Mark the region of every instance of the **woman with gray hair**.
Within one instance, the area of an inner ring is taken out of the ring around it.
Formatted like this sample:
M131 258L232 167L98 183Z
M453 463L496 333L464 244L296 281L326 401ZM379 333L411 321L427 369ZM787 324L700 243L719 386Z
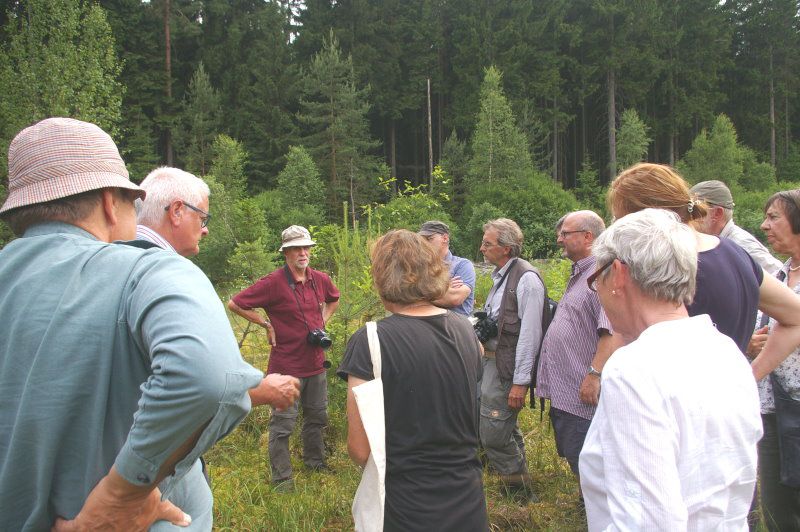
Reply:
M697 267L696 234L672 212L659 209L645 209L621 218L594 241L593 250L599 268L587 281L596 292L615 331L630 343L616 351L602 371L602 396L580 456L580 475L590 530L622 529L631 530L747 530L747 517L756 481L756 444L761 435L758 394L750 367L732 339L717 331L707 314L689 317L686 307L693 300Z

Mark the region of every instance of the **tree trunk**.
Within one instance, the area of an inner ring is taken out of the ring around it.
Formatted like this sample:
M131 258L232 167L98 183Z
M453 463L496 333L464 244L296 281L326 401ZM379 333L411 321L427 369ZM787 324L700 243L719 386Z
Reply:
M166 91L167 105L171 110L172 104L171 58L170 14L170 0L164 0L163 22L164 26L165 50L165 61ZM168 124L165 131L165 147L167 166L174 166L174 161L173 150L170 125Z
M557 104L557 96L554 97L553 120L553 154L552 159L553 163L552 168L552 178L555 182L559 180L559 149L558 138L559 140L558 131Z
M433 154L432 131L432 119L431 98L430 77L427 80L427 125L428 157L429 185L429 191L433 191Z
M788 158L789 149L791 141L789 111L789 103L787 91L784 91L784 133L785 137L784 144L784 158Z
M769 69L770 73L769 80L769 88L770 108L769 112L770 128L770 161L772 166L776 167L776 135L775 112L775 97L774 82L773 59L773 50L770 45L769 54Z
M607 131L608 137L609 159L609 182L613 179L617 172L616 149L616 139L615 118L616 114L615 99L615 74L613 68L609 68L607 75L607 103L608 125Z
M391 117L389 125L390 155L391 177L395 178L392 182L392 187L393 195L397 195L397 180L396 182L397 174L396 147L396 126L395 119Z

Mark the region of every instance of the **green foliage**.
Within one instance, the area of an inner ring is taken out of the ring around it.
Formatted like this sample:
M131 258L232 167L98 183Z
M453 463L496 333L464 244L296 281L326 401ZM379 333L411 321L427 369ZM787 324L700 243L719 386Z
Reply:
M724 115L719 115L710 131L704 129L695 139L691 148L677 166L687 181L692 184L703 181L717 179L725 182L730 186L734 186L739 183L743 174L743 168L741 162L736 130L728 117Z
M481 91L481 99L480 110L471 146L472 156L468 172L470 192L479 187L481 183L520 183L533 174L533 164L530 154L527 150L527 140L524 134L516 125L514 116L501 87L502 76L497 68L490 67L486 69Z
M574 196L544 175L535 174L517 187L491 185L487 183L479 186L470 196L464 211L470 213L469 222L463 227L472 240L465 244L473 253L465 256L474 256L474 252L478 249L482 232L480 228L490 218L482 217L493 212L498 215L510 218L518 223L525 237L523 256L530 258L545 258L559 252L555 243L554 228L555 224L562 215L577 209L578 203Z
M14 238L13 233L8 225L4 221L0 220L0 249L3 247ZM0 206L4 203L7 197L7 191L5 186L0 182Z
M593 166L591 161L587 158L584 162L581 170L578 174L576 179L577 183L572 192L584 208L595 211L602 217L605 216L606 209L605 198L605 189L599 183L599 176L598 172Z
M259 279L276 268L275 253L269 253L262 239L258 238L252 241L237 243L232 253L228 259L225 271L225 275L229 282L238 286L250 286Z
M800 180L800 147L797 142L794 142L789 145L788 150L787 157L779 161L776 172L777 174L777 179L781 181L795 181Z
M635 109L626 109L621 116L620 126L617 131L616 141L617 157L617 173L643 160L646 156L648 147L652 140L649 136L649 128L641 119Z
M467 151L467 143L459 138L456 131L454 129L443 144L440 165L444 172L451 177L452 187L452 197L455 201L449 202L445 205L453 216L461 216L460 210L463 205L463 198L465 194L465 186L469 168L470 159Z
M187 170L202 175L208 173L212 155L212 145L221 130L221 98L212 85L201 61L193 75L185 98L182 105L182 114L180 126L174 131L176 151L177 155L182 159Z
M740 186L747 190L751 190L755 191L767 189L775 186L777 181L775 168L768 163L759 162L756 157L756 153L751 149L745 146L740 146L740 154L743 172L739 182Z
M52 116L69 116L95 123L115 137L119 130L121 101L124 89L118 80L120 65L114 49L114 40L103 9L93 2L77 2L73 0L24 0L17 5L2 31L3 41L0 45L0 120L0 148L4 168L6 157L6 149L10 141L19 130L37 120Z
M278 176L278 191L282 197L285 206L289 206L307 203L320 210L320 217L322 213L321 209L325 200L325 188L319 176L319 171L305 148L298 146L291 146L287 158L287 164Z
M246 180L244 170L248 156L246 151L240 143L224 134L220 134L216 137L212 146L212 151L214 158L211 165L211 173L218 182L225 187L227 193L233 199L239 199L245 196L246 188Z
M399 191L397 195L384 204L379 204L371 208L373 224L377 225L377 230L382 233L392 229L407 229L413 231L417 231L423 222L436 219L451 225L452 223L440 200L447 200L448 196L444 193L432 195L427 192L428 186L424 184L415 187L405 181L403 189ZM437 175L441 178L443 174L439 168ZM388 188L388 182L383 185Z
M369 153L380 145L370 138L367 116L370 106L367 99L369 87L358 89L351 57L342 54L333 31L324 42L322 50L316 54L305 74L299 119L304 126L303 142L327 181L329 189L329 207L332 212L342 201L349 200L352 205L363 205L373 200L377 191L373 179L383 172L378 159Z

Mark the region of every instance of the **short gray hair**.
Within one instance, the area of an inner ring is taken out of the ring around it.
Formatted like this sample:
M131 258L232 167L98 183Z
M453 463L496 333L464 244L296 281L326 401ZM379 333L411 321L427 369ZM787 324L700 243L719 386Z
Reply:
M519 257L521 253L524 240L523 234L517 223L510 219L502 218L488 221L483 227L484 232L490 229L496 230L498 237L498 246L506 246L511 248L511 257Z
M147 192L145 200L136 202L137 212L137 223L144 225L153 226L159 224L165 214L165 208L176 200L181 200L195 206L211 194L208 185L201 179L188 172L173 167L161 167L150 172L139 186Z
M564 220L565 220L567 216L575 216L579 226L581 229L590 232L596 239L605 229L605 224L601 217L595 212L588 210L584 210L580 211L575 211L565 215Z
M661 209L648 208L638 212L626 215L615 222L595 240L592 251L597 260L598 268L616 258L628 265L631 277L644 294L658 300L689 305L693 299L696 283L697 259L697 245L694 231L680 220L674 212Z

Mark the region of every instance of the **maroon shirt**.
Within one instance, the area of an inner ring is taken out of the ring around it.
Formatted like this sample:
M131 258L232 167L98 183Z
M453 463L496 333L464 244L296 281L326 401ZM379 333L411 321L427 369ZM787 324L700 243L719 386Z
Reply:
M340 293L327 274L306 268L306 283L294 281L294 294L288 283L284 268L280 268L264 277L232 298L235 304L246 310L262 307L267 313L275 331L276 345L272 347L268 365L267 373L279 373L299 377L307 377L322 373L324 357L323 351L320 347L311 345L306 340L309 330L324 328L321 304L338 301ZM304 316L309 328L304 323Z

